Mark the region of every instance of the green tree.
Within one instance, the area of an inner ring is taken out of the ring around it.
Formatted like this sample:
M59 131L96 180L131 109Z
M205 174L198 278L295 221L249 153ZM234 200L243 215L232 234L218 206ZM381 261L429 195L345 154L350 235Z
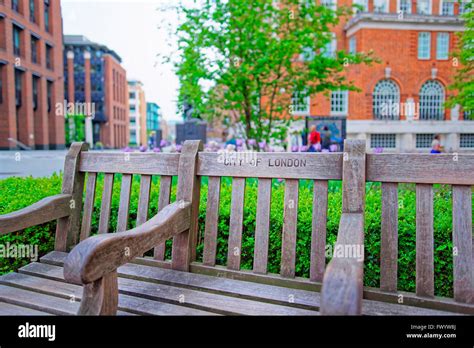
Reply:
M331 56L329 50L332 39L331 29L339 23L341 17L352 13L353 9L340 7L334 10L317 4L315 0L277 0L200 0L192 7L181 5L177 8L182 19L176 33L178 45L177 59L174 63L180 82L178 105L182 108L185 103L193 105L193 116L211 120L215 117L224 119L232 112L243 125L246 139L267 140L271 138L283 139L291 111L291 100L293 93L297 92L301 95L309 95L341 89L357 90L344 76L344 69L352 64L368 63L372 61L371 54L350 54L344 51L337 51Z
M454 82L450 87L450 89L456 90L457 94L451 97L447 104L448 106L452 107L458 103L463 109L472 119L474 116L474 11L472 11L472 2L465 2L466 11L462 16L465 22L465 30L459 34L459 49L454 56L455 62L460 65L460 67L455 75Z
M69 145L74 142L79 141L85 141L85 122L86 116L79 114L67 114L65 117L65 137L66 145Z

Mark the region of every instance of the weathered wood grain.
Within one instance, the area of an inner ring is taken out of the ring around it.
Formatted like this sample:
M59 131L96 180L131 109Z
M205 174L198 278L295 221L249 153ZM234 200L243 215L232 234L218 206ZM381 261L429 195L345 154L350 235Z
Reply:
M381 275L380 282L380 286L381 290L395 292L397 291L398 250L398 183L382 183L382 211L381 234L381 245L380 268Z
M72 143L65 159L63 180L62 185L62 193L72 195L71 206L72 211L67 217L63 217L58 220L56 228L55 243L55 250L62 251L66 251L71 247L77 244L79 237L81 225L81 216L85 174L79 171L81 154L87 152L88 148L88 143Z
M453 256L454 268L453 272L454 278L454 300L466 303L474 303L474 277L472 236L473 227L472 222L472 188L469 186L459 186L455 185L452 187L453 193L453 212Z
M110 273L90 284L85 284L83 288L83 294L82 299L78 313L78 315L116 315L118 307L118 290L117 275L116 271Z
M332 260L328 265L323 280L323 284L321 292L321 314L328 315L360 315L362 311L363 281L363 255L358 254L363 248L364 217L362 213L343 213L341 219L338 233L338 237Z
M122 177L120 196L120 200L119 204L117 226L117 232L122 232L127 230L129 214L130 206L130 200L133 176L129 174L124 174Z
M284 277L294 278L295 274L296 252L297 226L298 204L299 180L291 179L287 179L285 183L284 212L284 218L282 236L282 253L280 274Z
M25 273L11 273L1 278L0 282L3 284L20 288L29 291L39 292L45 294L79 302L82 298L83 288L77 285L66 283L63 277L63 272L62 267L57 267L46 264L37 263L33 263L25 267ZM151 300L145 298L120 294L118 300L119 315L125 311L129 314L144 315L158 315L162 316L177 315L216 315L213 313L199 310ZM20 316L22 312L13 312ZM3 304L0 302L0 313ZM48 314L44 312L37 312L41 313Z
M147 221L148 217L149 204L151 187L151 181L152 177L149 175L142 175L140 181L140 191L138 204L137 217L136 225L138 226L142 224Z
M310 280L313 281L322 282L326 265L326 235L327 219L328 197L328 181L314 181L313 196L312 234L311 239Z
M178 166L180 154L176 153L113 153L91 152L81 154L80 171L85 172L119 173L126 174L149 175L163 175L172 176L178 174Z
M248 294L265 301L264 294L280 293L278 289L284 288L294 295L294 303L288 303L288 305L319 307L319 299L320 283L313 282L306 278L297 277L293 278L284 278L277 274L268 273L264 275L255 273L251 270L230 270L223 266L206 266L200 263L194 262L190 265L190 273L173 271L169 268L163 268L163 262L150 259L137 258L130 263L117 268L119 277L124 277L151 282L155 282L193 289L200 289L222 293L234 292L245 298ZM370 315L388 314L401 315L440 315L450 313L474 314L474 305L457 302L450 298L438 297L429 298L417 296L413 293L400 291L392 293L369 287L365 287L363 305L362 313ZM21 273L35 275L40 272L42 277L55 280L64 278L61 266L67 257L67 253L53 251L41 258L41 263L32 263L20 269ZM400 294L404 297L404 304L398 304ZM271 288L262 287L260 292L256 290L263 285L270 285ZM244 281L247 286L242 286L240 281ZM55 265L50 269L44 266ZM278 290L270 290L274 287Z
M92 215L94 207L96 185L97 173L88 173L88 176L86 186L86 197L84 202L84 206L81 229L80 240L81 241L89 237L92 223Z
M51 315L51 314L44 312L31 309L15 305L9 304L4 302L0 302L0 316L47 316Z
M217 234L218 230L219 207L220 199L220 195L221 177L208 177L208 192L206 212L205 231L204 239L203 262L205 264L211 266L215 265L216 257Z
M104 177L103 189L102 196L100 216L99 220L98 233L101 234L108 233L109 228L110 216L111 204L113 191L114 175L110 173L106 173Z
M344 148L345 149L343 163L343 183L343 213L360 213L364 212L365 205L366 173L366 156L365 151L366 145L365 141L353 140L346 140Z
M321 314L332 315L360 315L362 311L363 281L364 227L366 158L365 153L366 141L358 140L345 140L344 146L345 150L343 164L343 190L342 209L343 213L341 217L336 245L333 251L333 257L326 270L323 280ZM339 253L342 248L343 252Z
M416 187L416 294L419 296L426 296L430 297L434 296L434 257L433 224L433 187L429 184L417 184Z
M273 179L261 178L258 181L258 190L257 205L256 218L255 239L254 256L253 271L256 273L263 274L267 273L269 239L271 198L272 180Z
M172 176L161 176L160 181L160 186L158 206L158 212L162 210L165 206L169 205L170 201L171 194L172 180ZM162 243L154 248L154 260L165 260L166 242Z
M172 268L176 270L188 271L190 262L192 261L195 254L195 245L197 238L197 218L199 211L199 201L200 181L197 176L197 157L198 151L202 150L203 146L201 141L186 141L183 146L179 160L177 200L182 201L191 202L191 220L189 230L174 236L172 247Z
M232 177L237 176L247 178L271 178L294 179L315 179L330 180L328 179L340 180L342 171L342 154L338 153L270 153L258 152L248 158L238 158L238 153L219 153L199 152L198 171L198 175L203 176L227 176Z
M124 232L112 234L100 234L89 238L77 245L69 254L64 266L65 279L76 284L89 284L116 270L121 265L140 255L154 246L181 232L189 228L191 210L189 202L178 201L168 206L147 222L133 229Z
M241 247L243 224L243 214L245 190L245 186L246 182L245 178L233 178L232 187L231 209L229 227L227 267L230 269L236 270L240 269L241 254L242 252Z
M474 155L472 154L440 154L436 156L429 154L367 154L367 181L384 182L411 183L442 184L474 185Z
M0 215L0 235L21 230L25 228L33 226L67 216L71 213L70 203L72 199L72 195L68 194L61 194L45 198L38 202L26 208L8 214Z

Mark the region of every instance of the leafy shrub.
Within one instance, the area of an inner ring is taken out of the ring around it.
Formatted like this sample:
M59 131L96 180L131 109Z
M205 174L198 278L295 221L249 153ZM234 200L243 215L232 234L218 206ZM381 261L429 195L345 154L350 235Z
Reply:
M453 297L452 221L451 191L449 186L435 185L434 221L435 295ZM414 185L399 185L399 229L398 290L415 292L416 268L416 198ZM30 178L11 178L0 181L0 215L23 208L45 197L59 193L61 185L61 177L55 176L49 178L36 179ZM366 193L365 234L365 261L364 282L366 286L379 287L380 274L381 189L379 183L368 183ZM311 181L300 180L296 254L296 276L309 277L313 195L313 186ZM270 220L268 272L279 273L280 269L283 216L284 182L273 180ZM248 179L245 192L241 260L241 268L250 270L253 266L254 250L254 238L258 181L254 179ZM54 249L55 221L39 226L29 228L24 231L0 236L0 244L39 244L40 256ZM216 260L217 265L226 265L231 203L231 178L222 178ZM328 202L327 245L335 245L342 206L342 194L340 182L330 182ZM205 219L207 199L207 178L203 178L201 193L197 255L198 260L202 260ZM120 175L116 175L113 191L109 232L115 231L120 197ZM135 227L139 194L139 178L135 176L132 185L128 228ZM103 185L103 176L99 175L92 219L91 235L97 233ZM16 270L30 261L23 259L0 259L0 274ZM153 177L150 201L149 217L156 214L159 194L159 178ZM175 201L176 191L176 178L174 178L171 201ZM169 260L171 256L171 242L167 241L166 256Z

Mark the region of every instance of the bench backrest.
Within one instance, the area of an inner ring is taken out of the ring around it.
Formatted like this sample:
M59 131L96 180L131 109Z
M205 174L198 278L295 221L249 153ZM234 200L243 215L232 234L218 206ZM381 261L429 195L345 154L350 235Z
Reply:
M472 208L472 185L474 185L474 154L452 154L367 154L367 181L376 182L381 182L382 194L382 212L380 270L381 274L380 289L389 292L397 292L398 250L398 214L399 210L398 185L405 183L416 183L416 209L413 213L416 217L416 296L434 297L434 242L434 193L433 184L446 184L451 185L452 198L452 226L454 298L457 302L468 303L474 303L474 266Z
M187 272L195 259L200 230L203 240L203 262L195 266L197 271L206 273L210 269L239 273L241 266L245 187L248 179L258 179L253 265L251 270L246 270L242 279L253 279L247 275L264 277L268 269L271 194L273 179L283 179L284 197L283 225L281 239L281 261L278 279L290 286L319 289L326 266L327 212L328 208L328 180L340 181L343 177L343 212L363 212L365 200L365 181L382 182L382 216L380 268L381 275L380 290L386 293L397 293L398 251L398 205L397 183L416 183L416 295L430 297L434 295L433 224L433 183L453 184L453 245L456 251L454 258L454 299L459 302L473 303L472 186L474 182L474 155L386 154L365 154L365 141L346 141L346 153L288 153L228 154L200 152L202 145L197 140L185 143L181 154L145 153L88 153L82 144L73 145L66 161L63 191L73 193L76 202L82 207L82 193L85 185L85 197L83 213L78 209L77 216L61 219L58 224L56 250L65 250L89 236L98 173L105 173L98 233L108 233L110 228L112 190L115 174L122 174L117 226L116 231L126 230L129 217L132 176L140 176L140 192L137 211L137 226L148 219L152 176L160 176L158 211L169 203L173 177L177 176L178 186L176 198L193 202L193 222L189 231L173 239L172 259L162 265ZM295 279L298 203L300 180L313 180L312 219L310 249L310 277L302 287L302 279ZM223 177L232 177L232 191L229 227L227 263L223 266L216 263L221 182ZM198 226L199 206L203 177L208 181L204 226ZM165 261L165 244L154 249L154 260ZM269 275L269 282L275 281L275 275Z

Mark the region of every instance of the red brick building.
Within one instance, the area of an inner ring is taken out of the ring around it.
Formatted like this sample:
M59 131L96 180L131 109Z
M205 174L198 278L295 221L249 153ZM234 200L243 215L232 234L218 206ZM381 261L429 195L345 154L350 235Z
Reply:
M55 106L63 101L63 87L62 28L61 7L59 1L45 0L1 0L0 5L0 149L16 149L19 142L31 148L42 149L59 149L64 147L64 115L57 115Z
M453 91L448 89L459 65L452 55L458 40L456 33L464 30L463 22L458 15L464 11L465 5L451 0L353 0L364 8L348 20L343 21L333 30L334 36L332 44L327 47L326 54L333 54L337 49L355 52L368 52L372 49L381 64L348 66L346 72L347 78L360 88L362 92L333 92L329 98L321 95L295 99L294 109L299 116L338 116L347 118L347 137L366 139L368 148L382 147L387 151L417 151L424 152L428 149L435 134L440 134L442 143L448 151L474 151L474 122L465 120L460 108L446 109L443 103ZM326 6L353 5L352 0L322 0Z
M65 98L67 102L76 105L85 103L92 111L85 121L86 140L91 146L101 142L105 148L122 148L128 145L129 137L128 88L125 69L121 65L121 58L117 53L103 45L95 43L83 36L77 35L65 35L64 40L65 78Z

